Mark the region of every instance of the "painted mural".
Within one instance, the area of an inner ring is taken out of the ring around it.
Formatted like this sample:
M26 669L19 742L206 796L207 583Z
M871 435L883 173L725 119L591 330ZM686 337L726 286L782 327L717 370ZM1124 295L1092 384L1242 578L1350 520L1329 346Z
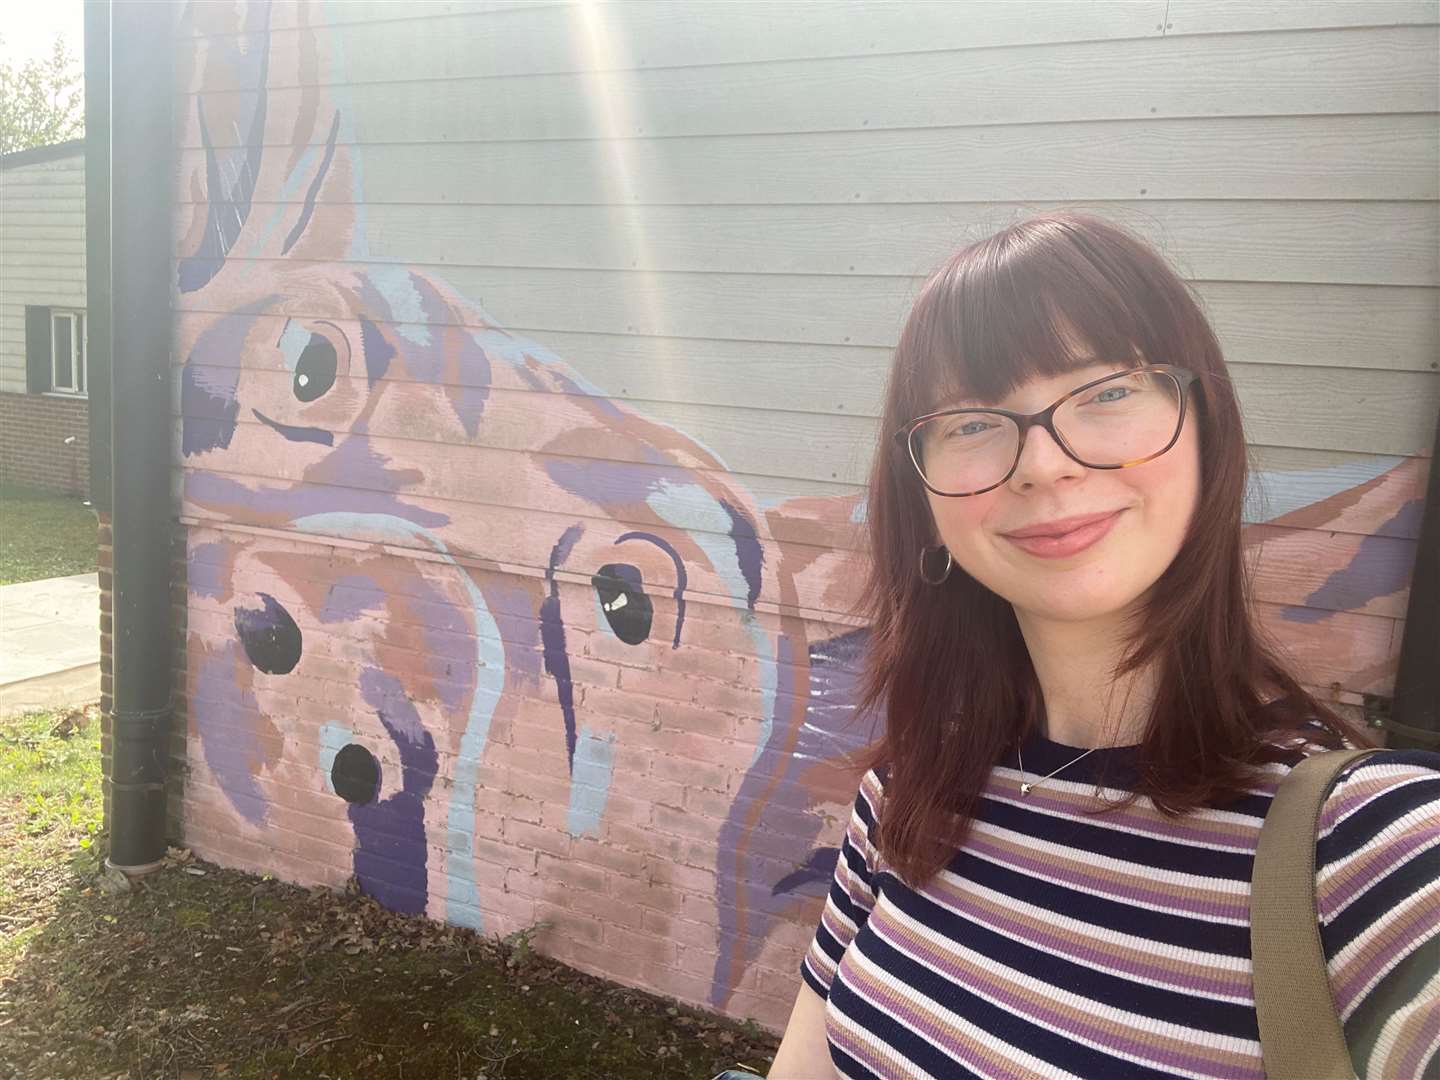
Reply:
M435 276L368 254L360 154L341 84L338 36L319 27L271 35L271 6L197 4L187 12L179 46L192 65L185 101L175 291L183 513L189 522L187 688L191 764L185 826L195 845L306 882L351 875L385 906L490 931L507 931L538 908L596 914L616 899L587 897L585 877L563 873L564 852L630 852L644 883L683 885L684 902L647 911L629 944L682 939L688 948L593 965L633 980L649 966L682 966L665 990L725 1009L762 967L791 977L823 901L857 780L852 756L878 732L852 708L865 631L842 616L853 604L858 496L761 503L701 443L607 395L543 344L511 333ZM1345 612L1390 613L1408 585L1422 480L1418 460L1377 458L1373 475L1305 476L1305 503L1286 502L1295 485L1275 482L1269 514L1246 538L1256 558L1306 563L1271 628L1304 662L1352 690L1385 690L1394 673L1393 648L1362 638L1376 620L1344 620ZM1317 547L1316 528L1350 520L1382 524Z

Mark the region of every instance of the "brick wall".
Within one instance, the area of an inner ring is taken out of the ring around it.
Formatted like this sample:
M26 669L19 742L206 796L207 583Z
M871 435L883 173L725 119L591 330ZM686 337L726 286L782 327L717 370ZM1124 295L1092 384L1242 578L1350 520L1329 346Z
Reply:
M89 437L88 400L49 395L0 393L0 483L39 490L81 495L89 494ZM63 439L73 435L76 443L64 446Z
M186 714L184 705L186 616L185 529L176 523L173 527L171 574L171 606L173 655L170 755L167 770L166 839L174 843L181 835L184 775L186 768ZM113 534L110 514L98 511L98 581L100 592L101 745L105 829L109 830L111 822L111 779L113 772L113 718L114 696L113 640Z

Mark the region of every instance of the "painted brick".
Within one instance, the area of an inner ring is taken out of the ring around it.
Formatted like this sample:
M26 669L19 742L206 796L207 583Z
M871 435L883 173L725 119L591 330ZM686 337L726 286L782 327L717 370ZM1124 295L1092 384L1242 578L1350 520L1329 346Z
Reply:
M686 787L700 787L720 791L728 790L735 774L720 766L706 764L683 758L657 754L651 758L650 775L656 779L674 781Z
M661 702L655 712L664 729L695 732L713 737L725 738L733 735L733 718L712 708L676 702Z
M661 937L612 925L604 924L604 944L606 949L621 952L649 964L673 966L676 958L677 944Z
M624 668L620 670L619 686L621 691L648 696L664 700L675 700L686 702L693 700L695 689L695 681L678 679L668 674L646 669Z
M570 849L570 839L567 835L519 821L508 821L506 830L507 840L512 841L522 847L528 847L562 857L568 857Z
M576 837L572 839L571 858L612 872L633 877L640 877L648 874L653 860L649 854L629 851L609 845L596 838Z
M674 890L664 885L651 885L641 881L617 876L609 880L609 893L618 902L641 906L665 914L679 914L681 907L680 895Z
M588 890L597 893L612 891L607 888L608 876L603 871L571 859L561 859L542 853L538 857L538 872L546 880L562 884L568 888Z
M573 945L583 943L593 948L603 946L604 925L593 918L546 901L535 901L534 906L534 921L549 921L552 925L543 932L543 949L558 941L565 941Z
M593 711L605 716L647 723L653 722L658 701L632 692L627 689L613 689L597 687L585 687L583 706L587 713Z

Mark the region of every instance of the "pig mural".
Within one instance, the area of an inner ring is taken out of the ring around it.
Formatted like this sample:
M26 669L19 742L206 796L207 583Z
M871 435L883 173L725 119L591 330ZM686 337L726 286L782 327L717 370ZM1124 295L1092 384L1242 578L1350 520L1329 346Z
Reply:
M192 59L183 117L175 287L179 444L188 545L187 695L191 758L184 817L195 847L304 881L357 881L386 906L491 931L513 930L538 909L584 916L584 889L524 876L578 850L644 853L647 883L684 885L685 903L631 914L653 949L636 970L672 969L676 990L724 1009L759 965L792 974L830 883L841 828L858 779L850 763L884 721L858 719L853 705L865 630L820 615L850 610L857 567L845 539L861 516L857 498L801 498L763 507L701 443L606 395L542 344L513 334L431 274L368 257L359 151L338 75L336 32L306 24L311 5L288 7L286 33L272 32L269 3L190 6L181 50ZM1249 538L1256 551L1368 504L1370 519L1419 514L1417 461L1383 461L1363 490L1332 483L1328 504L1289 507ZM1401 546L1352 547L1313 587L1359 611L1403 593L1410 571ZM1300 649L1341 632L1296 597L1285 610ZM1378 687L1393 674L1393 655L1382 650L1362 679Z

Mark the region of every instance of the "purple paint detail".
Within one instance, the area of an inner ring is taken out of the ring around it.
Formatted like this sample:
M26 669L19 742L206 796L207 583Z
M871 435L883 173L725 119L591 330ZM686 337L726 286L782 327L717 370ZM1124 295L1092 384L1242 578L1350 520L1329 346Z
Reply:
M1372 535L1417 539L1420 533L1425 500L1417 498L1408 501L1399 508L1394 516L1376 529Z
M545 671L555 679L565 728L568 769L573 776L573 762L577 736L573 689L557 584L554 578L555 569L566 559L583 532L583 526L577 524L568 528L552 549L546 576L550 591L540 608L540 627Z
M362 317L360 321L362 345L367 372L368 383L371 388L386 374L391 360L396 354L395 348L388 342L375 325Z
M742 780L731 810L718 835L717 894L717 959L708 996L712 1006L724 1005L744 971L757 955L770 928L795 906L797 897L824 897L830 880L816 875L822 856L816 854L821 821L809 811L816 800L797 776L815 761L832 761L860 750L880 734L879 727L863 731L855 718L868 631L862 629L808 647L809 687L799 692L782 688L777 692L769 738ZM794 660L794 645L787 635L777 641L777 666L783 688ZM764 800L756 823L751 823L757 798Z
M229 583L223 578L229 571L224 555L229 545L215 542L196 545L187 555L187 586L191 593L212 599L221 599L229 590Z
M836 868L840 851L839 847L821 847L813 850L802 866L795 871L782 877L771 889L772 896L803 890L808 893L813 891L809 886L818 882L827 890Z
M278 297L271 295L254 301L227 315L197 338L181 376L182 452L185 456L217 448L227 448L235 432L239 406L236 398L244 346L257 315L269 309Z
M268 803L250 771L250 763L261 756L256 731L261 711L250 689L237 686L236 678L239 662L239 642L226 642L220 651L206 654L196 667L190 711L195 720L204 759L221 789L239 814L252 825L264 825L268 812Z
M233 78L234 85L253 86L256 99L251 115L249 130L238 161L236 150L225 153L225 169L210 137L204 111L204 98L197 96L197 110L207 165L207 223L196 253L181 259L177 271L177 283L180 293L196 291L211 281L221 270L248 217L262 156L267 102L266 80L268 72L270 3L251 8L246 17L259 25L248 28L246 33L226 42L211 39L209 63L221 64L224 52L237 70ZM233 187L226 184L226 173L234 178ZM242 38L247 47L241 50Z
M354 620L366 611L383 609L385 601L385 593L369 575L345 575L330 586L318 615L320 623L331 623Z
M307 482L299 488L251 488L229 477L202 471L187 471L185 477L185 499L203 506L230 511L245 510L258 515L279 514L291 521L315 514L334 513L393 515L422 527L438 527L449 523L449 516L403 502L386 492Z
M294 442L313 442L328 446L333 446L334 434L321 428L292 426L274 421L257 409L252 409L252 414L263 423L275 430L288 440Z
M485 598L504 645L506 678L521 677L535 684L539 679L542 656L532 594L526 589L497 580L486 583Z
M1381 534L1364 537L1348 565L1330 574L1321 586L1305 598L1306 607L1299 610L1323 609L1316 618L1291 618L1287 610L1286 619L1298 622L1315 622L1336 610L1350 611L1361 608L1374 599L1400 592L1409 586L1415 560L1415 552L1412 544L1397 544L1391 539L1397 532L1383 533L1410 525L1409 518L1414 517L1417 530L1421 500L1414 500L1402 507L1381 529Z
M718 502L729 516L732 523L730 535L736 546L737 559L748 586L747 604L753 610L761 590L764 555L764 551L759 541L755 524L744 512L722 499Z
M441 383L444 369L445 324L454 321L449 306L430 283L418 275L409 272L409 281L419 299L420 310L429 329L429 344L425 345L407 342L404 355L407 371L417 380L430 383Z
M678 648L685 615L685 605L684 592L688 583L687 571L679 554L668 542L653 534L641 531L631 531L623 534L615 540L615 545L631 539L642 539L650 542L665 551L674 562L676 574L676 587L673 594L677 607L677 618L672 648ZM641 585L638 580L631 584Z
M316 175L308 188L301 214L294 227L282 245L281 254L285 255L303 234L313 214L316 198L333 159L340 120L340 114L338 109L333 118L323 158Z
M1296 605L1285 605L1280 608L1280 616L1283 620L1294 623L1307 624L1315 624L1328 618L1335 613L1331 611Z
M465 386L450 389L449 394L453 410L470 439L478 435L479 423L488 399L488 387Z
M668 486L679 487L693 484L693 476L683 469L673 466L656 466L589 459L566 459L552 458L545 461L545 472L564 490L585 498L597 506L608 507L630 504L642 504L652 495Z
M354 871L363 891L391 910L408 914L424 914L428 901L425 801L436 779L439 758L432 738L396 676L369 667L362 674L360 683L364 699L375 711L399 752L402 776L401 790L384 799L364 805L346 804L355 833Z
M442 703L449 709L458 709L473 696L477 676L476 663L475 627L469 610L450 601L428 581L417 575L415 582L415 597L409 601L416 620L424 627L424 638L430 671Z

